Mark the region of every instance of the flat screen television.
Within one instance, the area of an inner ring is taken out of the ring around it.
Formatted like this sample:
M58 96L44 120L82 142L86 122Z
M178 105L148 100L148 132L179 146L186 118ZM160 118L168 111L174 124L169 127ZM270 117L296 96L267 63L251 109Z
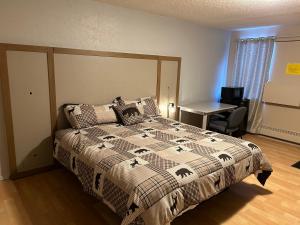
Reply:
M243 99L244 87L222 87L221 93L221 97L222 99L231 100L236 100L241 99L239 100Z

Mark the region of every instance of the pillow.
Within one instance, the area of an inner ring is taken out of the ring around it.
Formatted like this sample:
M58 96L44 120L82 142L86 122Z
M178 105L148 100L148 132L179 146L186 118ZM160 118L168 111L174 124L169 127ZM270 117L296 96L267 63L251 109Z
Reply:
M117 118L113 108L114 104L105 104L107 105L102 105L94 106L95 111L98 123L98 124L109 123L113 123L117 122Z
M141 100L130 100L132 101L128 100L125 100L125 104L128 105L126 104L130 104L134 103L137 107L139 111L143 116L144 114L144 108L143 104Z
M117 122L117 119L115 113L113 109L113 104L101 105L96 105L80 104L76 105L72 104L73 105L67 105L64 109L67 118L73 129L79 129L97 125L97 124L108 123Z
M122 97L118 96L120 97L116 97L113 101L113 103L114 103L118 105L123 105L123 106L128 104L132 104L132 103L136 104L137 107L139 111L143 116L144 114L144 110L143 105L141 101L142 100L123 100Z
M119 96L115 98L112 102L114 104L119 105L123 105L124 106L125 105L125 101L123 100L121 96Z
M143 106L144 114L148 116L156 116L160 115L160 111L158 106L157 104L157 100L151 97L146 97L144 98L140 98L139 100Z
M118 97L114 99L113 102L114 103L118 105L125 105L135 103L139 111L142 115L151 116L156 116L160 115L160 111L158 106L157 105L157 101L155 98L149 97L140 98L137 100L125 100L125 101L120 97Z
M135 103L130 103L132 104L113 106L115 110L120 118L123 124L127 126L143 122L143 116L138 109Z

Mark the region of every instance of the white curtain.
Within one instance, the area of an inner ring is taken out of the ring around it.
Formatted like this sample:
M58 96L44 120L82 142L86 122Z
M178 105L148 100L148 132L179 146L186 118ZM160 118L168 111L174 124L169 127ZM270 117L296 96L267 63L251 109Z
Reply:
M244 98L250 99L250 105L248 121L248 131L253 133L257 133L261 125L262 121L262 98L263 90L265 83L269 80L270 76L270 70L275 41L274 37L267 37L269 38L246 39L238 40L237 45L237 50L234 63L233 76L232 80L230 85L235 86L244 87Z

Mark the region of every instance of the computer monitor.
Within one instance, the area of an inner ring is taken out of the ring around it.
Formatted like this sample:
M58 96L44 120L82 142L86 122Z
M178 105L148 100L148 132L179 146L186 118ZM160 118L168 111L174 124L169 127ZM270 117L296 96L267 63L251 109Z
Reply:
M233 100L243 99L244 87L222 87L221 93L221 97L222 99Z

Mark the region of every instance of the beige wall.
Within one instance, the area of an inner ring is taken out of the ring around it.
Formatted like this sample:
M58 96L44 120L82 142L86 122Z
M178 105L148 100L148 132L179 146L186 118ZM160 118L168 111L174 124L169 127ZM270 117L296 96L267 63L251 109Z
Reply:
M182 72L180 94L180 102L184 103L215 98L216 81L226 70L225 61L228 48L229 32L201 27L197 25L171 18L154 15L138 11L121 8L99 3L91 0L12 0L0 2L0 42L4 42L74 48L128 52L178 56L182 57ZM3 129L1 129L0 144L5 143L3 137ZM1 150L5 155L6 148L1 146ZM1 164L7 171L7 165ZM2 107L0 107L0 115L2 115ZM2 118L0 128L3 126Z
M50 110L47 65L47 53L7 51L7 58L10 89L11 104L12 108L13 130L15 147L16 167L18 172L22 172L28 170L51 165L53 161L52 155Z
M300 143L300 110L289 108L269 105L265 104L263 114L263 126L260 132L263 134L287 140ZM300 89L300 76L286 76L283 68L287 62L285 62L287 58L291 58L300 63L300 53L295 51L295 49L299 49L299 42L291 42L287 43L275 43L275 47L271 72L271 82L273 83L291 87L296 87ZM232 35L228 67L228 81L230 82L232 78L232 71L236 47L236 39L241 38L272 36L282 37L291 36L300 36L300 25L295 25L293 26L277 26L252 29L246 29L233 32ZM276 94L280 95L280 92Z

